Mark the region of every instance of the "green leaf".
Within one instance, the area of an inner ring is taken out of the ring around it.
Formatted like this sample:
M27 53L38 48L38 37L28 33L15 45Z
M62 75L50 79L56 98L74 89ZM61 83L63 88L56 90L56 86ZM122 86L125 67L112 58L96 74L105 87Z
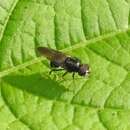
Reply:
M128 0L76 0L34 0L30 1L24 0L0 0L0 89L0 130L130 130L130 47L129 11L130 3ZM36 50L37 46L47 46L55 49L60 50L69 55L75 56L81 59L83 63L88 63L91 68L91 74L87 77L81 77L77 75L73 81L71 74L66 75L63 80L62 75L65 72L59 72L49 75L49 62L44 58L37 56Z

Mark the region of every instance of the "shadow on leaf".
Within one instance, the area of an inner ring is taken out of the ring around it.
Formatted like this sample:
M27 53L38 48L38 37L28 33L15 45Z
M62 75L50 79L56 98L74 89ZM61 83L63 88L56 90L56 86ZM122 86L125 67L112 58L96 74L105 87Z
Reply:
M60 85L55 81L53 80L48 77L43 77L39 74L32 74L34 75L23 76L23 75L7 76L3 78L4 81L8 83L12 86L20 89L25 90L28 92L38 96L42 96L48 99L58 99L62 93L65 93L63 92L68 91L64 88L65 87Z

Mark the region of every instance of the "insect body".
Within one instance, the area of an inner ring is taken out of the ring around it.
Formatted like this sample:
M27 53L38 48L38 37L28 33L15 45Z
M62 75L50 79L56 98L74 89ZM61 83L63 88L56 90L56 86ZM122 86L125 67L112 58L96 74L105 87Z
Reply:
M51 73L53 71L66 70L66 71L63 75L63 76L67 74L68 72L72 72L73 74L73 79L76 72L77 73L81 76L84 76L88 74L89 72L90 74L89 65L87 64L81 64L81 62L78 58L74 57L72 57L68 56L61 52L56 50L45 47L38 47L37 50L48 59L50 60L50 64L53 69L49 72ZM60 66L63 69L59 69Z

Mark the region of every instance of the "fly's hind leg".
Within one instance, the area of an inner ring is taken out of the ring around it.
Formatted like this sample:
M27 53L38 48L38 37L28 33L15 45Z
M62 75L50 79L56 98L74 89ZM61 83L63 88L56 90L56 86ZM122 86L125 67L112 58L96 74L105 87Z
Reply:
M48 73L50 74L54 71L61 71L65 69L58 69L55 68L51 69L52 70Z
M60 65L55 61L51 61L50 64L50 65L52 68L50 72L48 73L50 74L54 71L60 71L65 69L61 68L59 70Z
M64 77L68 72L67 71L61 76Z

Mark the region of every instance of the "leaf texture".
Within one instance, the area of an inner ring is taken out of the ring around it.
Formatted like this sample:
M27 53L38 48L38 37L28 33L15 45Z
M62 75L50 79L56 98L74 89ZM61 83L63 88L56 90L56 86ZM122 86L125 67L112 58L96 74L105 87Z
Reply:
M24 0L19 1L13 0L0 1L0 81L0 130L64 130L129 130L130 128L130 76L130 41L129 18L129 10L130 4L128 0L70 0L72 1L66 0L32 0L30 1ZM79 58L85 63L89 64L91 68L91 72L90 76L84 78L76 75L75 80L73 80L70 73L63 80L62 77L63 72L57 73L50 75L48 73L50 69L48 61L45 59L37 56L36 49L37 46L46 46L60 50L66 53Z

